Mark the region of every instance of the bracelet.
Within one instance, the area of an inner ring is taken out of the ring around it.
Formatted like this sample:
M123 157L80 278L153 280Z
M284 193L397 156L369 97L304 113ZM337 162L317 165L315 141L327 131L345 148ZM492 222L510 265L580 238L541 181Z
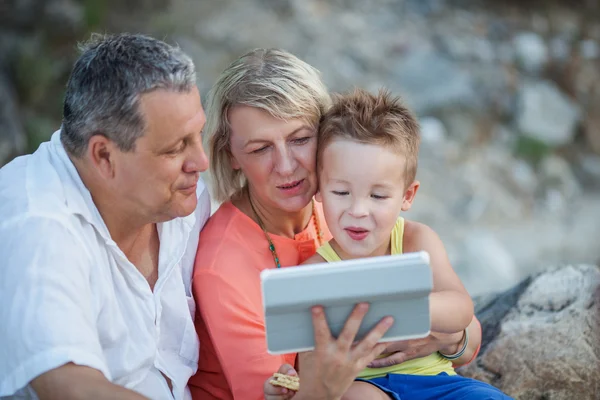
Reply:
M440 355L446 359L451 360L455 360L459 358L463 355L466 350L468 343L468 338L469 340L468 333L468 329L466 329L465 328L463 338L464 336L464 342L462 347L457 353L450 355L443 354L442 352L438 352Z

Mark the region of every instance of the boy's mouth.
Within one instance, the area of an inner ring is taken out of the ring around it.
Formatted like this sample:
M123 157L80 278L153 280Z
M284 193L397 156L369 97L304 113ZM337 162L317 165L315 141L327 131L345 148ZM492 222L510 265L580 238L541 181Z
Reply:
M355 227L349 227L344 229L353 241L354 240L359 241L363 240L368 236L369 232L369 231L363 228Z

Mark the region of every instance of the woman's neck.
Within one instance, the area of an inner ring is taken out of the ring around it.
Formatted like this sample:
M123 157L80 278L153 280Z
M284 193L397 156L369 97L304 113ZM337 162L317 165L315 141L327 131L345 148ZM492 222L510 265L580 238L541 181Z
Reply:
M290 212L265 205L257 197L252 194L251 190L244 189L230 201L241 211L257 223L263 227L268 233L294 239L295 235L303 231L309 224L312 214L312 202L310 202L301 210L294 212Z

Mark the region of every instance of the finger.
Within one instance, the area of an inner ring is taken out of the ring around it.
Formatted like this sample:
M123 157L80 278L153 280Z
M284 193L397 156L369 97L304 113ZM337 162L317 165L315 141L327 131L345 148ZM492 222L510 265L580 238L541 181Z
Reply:
M397 352L385 357L381 358L374 359L368 366L370 368L376 368L389 367L395 365L401 364L407 360L406 354L403 352Z
M327 322L323 307L319 306L312 307L312 317L315 345L316 348L321 348L329 344L332 339L331 333Z
M354 342L357 333L360 327L364 317L368 311L369 307L368 303L358 303L354 308L347 320L337 340L338 347L346 351L350 349Z
M361 341L355 348L355 353L360 356L361 355L367 355L371 354L374 350L374 348L388 330L393 324L393 318L389 316L383 318ZM381 344L380 347L383 347L384 350L387 344ZM383 351L381 348L377 351Z
M289 390L287 388L279 387L273 385L269 382L271 378L270 378L265 381L263 388L265 397L266 400L273 400L285 398L286 394L288 394Z
M294 376L297 375L297 371L289 364L282 364L278 370L277 372L283 374Z

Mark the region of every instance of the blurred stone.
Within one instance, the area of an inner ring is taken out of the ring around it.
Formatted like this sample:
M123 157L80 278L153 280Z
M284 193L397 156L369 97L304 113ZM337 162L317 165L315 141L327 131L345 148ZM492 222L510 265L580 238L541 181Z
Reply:
M10 160L15 156L22 154L25 150L26 144L26 137L20 121L14 96L15 94L7 78L0 73L0 167Z
M600 301L600 268L592 265L578 265L548 270L495 297L487 296L476 303L476 313L482 324L483 335L482 350L476 361L458 370L461 375L481 380L492 384L518 400L569 400L573 399L592 400L600 398Z
M435 145L443 142L446 138L447 133L445 128L443 124L439 119L432 117L425 117L420 119L420 126L422 141L425 143Z
M576 126L580 119L581 113L578 105L560 91L553 83L542 81L533 82L527 80L520 89L520 108L517 123L519 131L524 135L541 141L550 146L559 146L569 143L574 137L576 130Z
M580 45L580 50L581 54L584 59L596 59L600 57L600 47L596 41L589 39L582 41Z
M437 53L432 51L414 51L398 59L393 65L393 80L389 86L399 86L401 93L405 94L407 101L418 114L425 114L430 111L442 109L451 106L463 106L471 108L479 106L477 93L474 89L471 76L457 64Z
M549 49L550 57L554 60L563 62L569 60L571 55L571 49L570 45L568 41L565 37L560 36L556 36L550 40Z
M518 277L517 268L514 257L511 253L489 230L473 229L464 239L460 248L461 255L457 262L461 269L465 271L465 286L469 288L471 295L479 294L506 288L512 286ZM486 274L481 273L483 268Z
M84 18L84 10L83 5L76 3L71 0L53 0L46 2L44 11L45 17L45 23L49 25L52 29L50 29L53 35L59 33L63 35L71 35L75 34L84 28L85 23Z
M546 200L549 207L554 211L558 211L569 204L569 201L581 193L581 188L568 162L564 159L556 155L549 155L542 160L539 166L540 183L546 194Z
M548 51L543 38L538 34L530 32L524 32L516 35L513 41L518 62L527 72L534 73L539 73L548 61Z
M600 155L600 93L597 93L591 100L583 124L583 131L587 142L592 151ZM600 83L598 87L600 90Z

